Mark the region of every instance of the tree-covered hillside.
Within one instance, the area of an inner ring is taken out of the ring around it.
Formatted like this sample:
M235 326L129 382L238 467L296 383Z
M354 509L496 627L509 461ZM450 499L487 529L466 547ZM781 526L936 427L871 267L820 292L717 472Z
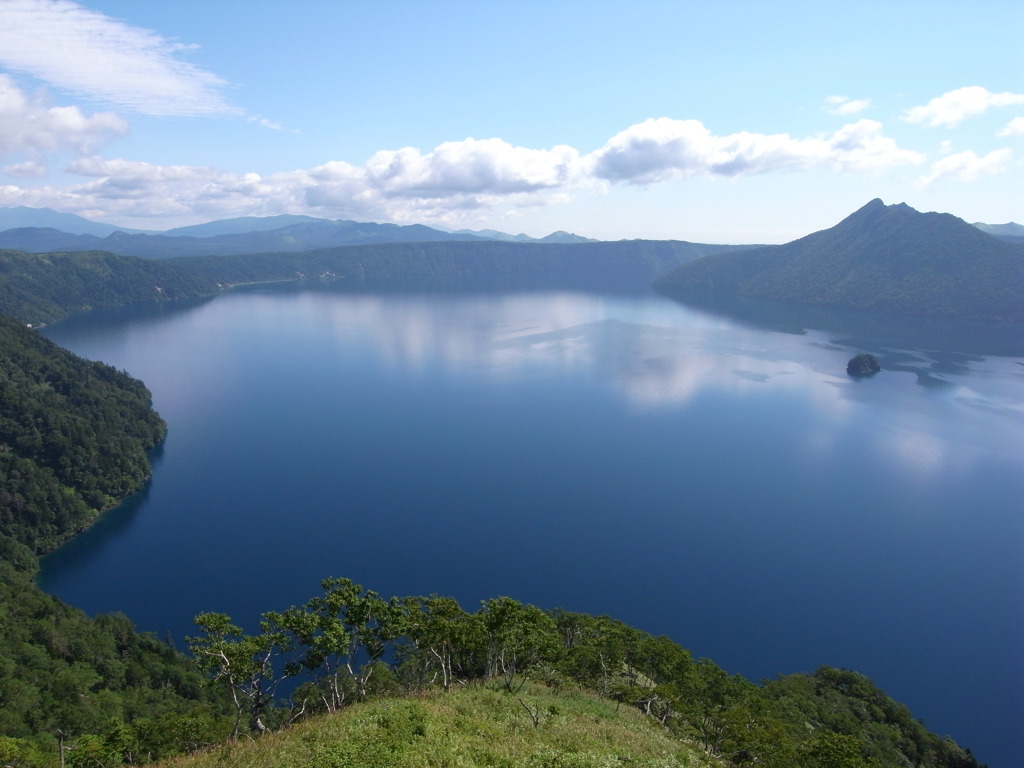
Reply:
M391 243L327 248L295 253L280 252L230 256L187 257L166 262L178 266L189 274L227 284L331 275L348 278L391 278L472 275L512 276L517 275L576 276L584 279L592 275L627 276L649 281L671 267L711 254L731 250L734 246L689 243L678 241L638 241L579 243L448 242Z
M40 590L32 581L34 563L27 549L0 535L0 711L0 765L22 768L54 768L61 764L61 743L65 746L64 764L99 766L80 758L92 738L132 735L138 753L135 762L142 762L146 753L157 756L178 754L225 739L230 723L215 691L204 685L203 678L188 657L153 636L137 633L129 619L122 615L90 617Z
M301 252L282 252L227 256L196 256L153 261L101 252L28 254L16 251L0 251L0 312L32 324L50 323L74 312L100 307L213 295L233 285L263 281L464 276L540 276L585 281L598 276L645 283L676 265L710 254L728 250L732 247L669 241L646 241L582 243L514 243L481 241L405 243L337 247Z
M657 279L655 287L668 295L679 295L689 291L714 291L799 303L908 314L1000 322L1024 322L1024 247L995 238L949 214L920 213L903 204L887 206L875 199L834 227L783 245L717 255L680 266Z
M140 489L151 473L147 452L163 439L166 425L152 409L150 394L141 382L102 363L84 361L6 317L0 316L0 533L30 548L36 554L51 550L87 526L102 511Z
M102 252L30 254L15 251L0 250L0 313L34 325L50 323L74 312L101 307L211 295L219 290L215 283L176 268L168 262L156 262Z
M0 317L0 765L57 765L59 743L77 744L80 736L108 731L112 722L146 724L152 745L161 742L166 755L187 749L182 730L185 719L205 734L203 744L224 734L219 713L207 705L215 699L188 658L153 638L137 634L124 616L90 618L39 590L33 582L37 554L53 549L89 524L104 510L140 488L151 474L147 451L163 438L166 425L152 409L149 392L142 383L104 364L82 360L7 317Z

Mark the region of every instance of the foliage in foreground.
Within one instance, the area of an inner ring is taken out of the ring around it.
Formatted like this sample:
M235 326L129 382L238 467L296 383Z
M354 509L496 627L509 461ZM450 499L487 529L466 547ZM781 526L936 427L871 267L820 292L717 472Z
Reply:
M929 731L861 674L824 667L812 675L791 675L757 686L739 676L730 676L708 659L697 660L667 637L655 637L610 618L541 609L504 597L486 600L475 613L466 612L451 598L435 596L385 599L345 578L324 580L323 594L287 611L264 613L259 633L248 635L222 614L201 614L196 621L204 633L189 640L193 652L213 683L232 697L235 708L233 735L267 733L300 722L314 714L333 713L377 697L443 691L483 684L515 701L530 683L543 683L555 691L589 691L640 711L680 742L725 765L788 768L883 768L903 766L970 768L978 765L969 752ZM520 700L522 712L537 728L545 718L544 710Z
M229 734L229 721L192 661L153 636L138 633L124 615L89 617L36 587L32 581L34 561L28 549L0 536L3 558L0 562L0 766L57 766L62 742L66 761L72 764L82 760L99 737L124 743L122 754L127 763L186 752L224 739Z

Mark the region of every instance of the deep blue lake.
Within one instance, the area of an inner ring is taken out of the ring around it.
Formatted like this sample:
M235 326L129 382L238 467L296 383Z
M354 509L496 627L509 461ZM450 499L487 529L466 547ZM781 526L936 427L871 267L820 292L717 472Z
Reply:
M51 326L44 335L86 358L103 360L145 381L170 429L147 489L44 562L40 585L89 613L123 611L142 629L183 639L199 611L223 611L251 629L259 612L283 609L315 595L324 576L346 576L386 596L438 593L455 596L470 610L485 598L507 595L548 608L607 614L661 635L754 680L831 665L866 673L936 732L950 735L995 768L1018 766L1024 750L1024 342L1018 332L718 300L688 306L643 290L390 286L351 288L266 287L232 291L211 301L91 312ZM879 355L886 370L870 379L853 380L844 373L848 358L863 350Z

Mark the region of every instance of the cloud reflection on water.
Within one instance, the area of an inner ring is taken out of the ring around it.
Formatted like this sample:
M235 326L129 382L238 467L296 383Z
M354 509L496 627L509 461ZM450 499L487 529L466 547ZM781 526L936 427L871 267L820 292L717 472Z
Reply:
M668 303L569 292L455 296L440 310L435 296L420 301L403 295L401 311L394 311L391 297L378 295L353 295L326 304L310 294L304 308L310 322L327 322L338 339L347 344L366 338L388 363L416 372L438 367L451 376L480 375L496 380L510 380L533 368L570 373L609 383L637 407L682 406L706 389L741 390L773 383L782 374L793 374L798 369L787 354L765 348L764 332L747 329ZM805 345L798 338L781 335L795 349ZM788 387L803 377L789 377Z
M607 296L569 291L450 295L439 301L436 295L394 297L380 294L349 294L327 300L319 292L299 295L301 322L327 328L342 346L366 342L386 363L424 376L431 370L447 377L510 383L529 376L573 375L609 387L634 411L691 407L703 396L795 397L808 404L815 416L803 428L804 451L811 462L827 461L849 418L875 418L880 422L874 437L878 451L922 480L981 461L982 453L971 450L970 431L980 428L978 418L987 423L1006 414L1018 419L1024 412L1024 404L1007 389L1007 366L978 357L938 376L948 392L922 391L919 378L936 365L925 354L915 350L904 355L903 371L887 371L872 381L853 381L845 373L845 362L861 348L842 344L820 330L798 333L758 328L652 297ZM951 450L948 427L937 428L934 419L963 418L966 444ZM947 407L935 409L934 397L952 401Z

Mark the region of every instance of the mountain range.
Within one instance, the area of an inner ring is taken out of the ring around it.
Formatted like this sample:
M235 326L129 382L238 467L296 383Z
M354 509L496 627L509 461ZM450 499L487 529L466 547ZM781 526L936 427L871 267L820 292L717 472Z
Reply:
M976 222L972 225L985 232L999 238L1016 242L1024 242L1024 225L1013 222L995 225Z
M712 255L675 268L655 281L656 289L679 298L692 291L727 293L805 304L920 315L1003 322L1024 322L1024 245L999 239L949 214L919 212L905 204L887 205L877 198L832 227L782 245Z
M449 232L421 225L401 225L326 219L297 215L232 218L158 232L124 229L49 209L22 208L0 208L0 247L34 253L89 251L99 250L144 258L168 258L197 255L225 255L306 250L343 245L362 245L374 243L462 241L494 241L557 243L595 242L561 230L539 239L523 235L510 235L492 230Z
M105 236L62 232L51 228L14 228L0 234L0 254L0 309L30 323L51 322L70 311L129 302L211 295L233 284L271 280L466 276L541 276L578 282L601 276L636 282L656 279L655 288L679 299L696 291L765 298L800 304L996 322L1024 323L1024 243L1000 238L949 214L921 213L904 204L886 205L876 198L835 226L780 246L737 246L688 243L681 241L589 241L562 233L524 243L500 233L443 232L429 227L335 221L296 216L233 219L177 229L159 235L116 231ZM1017 225L1000 225L1001 230L1012 232ZM12 209L24 220L25 210Z

